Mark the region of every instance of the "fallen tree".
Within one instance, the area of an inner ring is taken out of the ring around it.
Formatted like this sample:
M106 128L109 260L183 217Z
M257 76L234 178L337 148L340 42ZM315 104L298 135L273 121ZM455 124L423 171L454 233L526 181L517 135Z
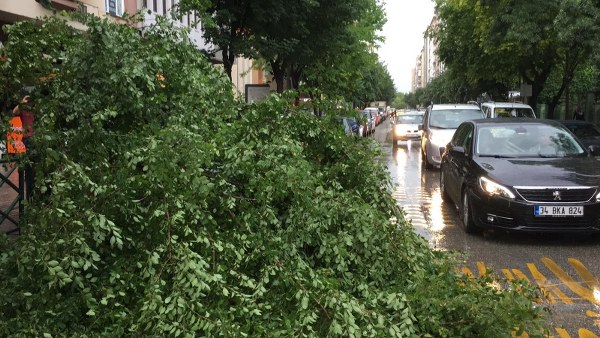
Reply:
M11 27L4 51L8 58L0 67L7 89L33 80L36 118L36 187L17 240L0 240L0 336L393 336L478 337L509 336L513 331L527 330L530 336L542 335L543 312L533 304L537 290L519 282L498 290L489 278L471 279L455 273L456 262L449 253L431 251L425 240L416 235L389 193L387 173L373 158L373 148L368 140L345 136L333 119L319 119L289 104L294 98L273 95L265 103L245 105L234 100L229 80L200 54L183 34L161 24L141 35L130 27L88 17L86 34L75 33L58 19L46 19L40 27L25 21ZM29 76L51 71L52 77ZM51 61L64 60L59 67Z

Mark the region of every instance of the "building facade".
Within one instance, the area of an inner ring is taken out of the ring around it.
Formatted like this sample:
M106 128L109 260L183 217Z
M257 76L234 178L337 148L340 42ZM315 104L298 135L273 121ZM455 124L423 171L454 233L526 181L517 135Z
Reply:
M200 16L196 13L189 13L179 18L172 15L177 8L180 0L48 0L0 0L0 43L4 42L6 39L1 26L13 23L22 20L31 20L51 16L60 11L75 11L92 14L102 18L107 17L116 22L127 23L122 17L126 13L132 15L141 10L143 14L143 19L136 28L142 30L156 22L158 16L164 16L173 21L176 27L189 28L190 39L200 51L218 51L211 56L211 61L218 67L222 62L221 53L203 38ZM255 68L252 60L237 58L232 73L232 79L233 89L236 94L243 95L247 84L265 84L265 78L264 71ZM81 23L74 21L69 21L70 25L78 29L84 30L85 28Z
M424 33L423 46L419 55L412 73L412 92L416 91L419 88L423 88L435 78L441 74L444 70L444 66L439 57L437 52L438 46L436 41L431 37L429 33L435 30L439 23L439 18L435 15Z

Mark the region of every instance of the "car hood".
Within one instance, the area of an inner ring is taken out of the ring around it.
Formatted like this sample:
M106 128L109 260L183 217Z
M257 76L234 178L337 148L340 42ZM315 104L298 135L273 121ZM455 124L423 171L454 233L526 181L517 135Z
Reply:
M596 186L600 184L600 158L590 157L572 158L574 157L548 159L540 158L506 159L501 159L484 157L480 157L476 161L481 168L488 173L489 178L496 180L499 183L512 186Z
M418 129L419 125L420 124L395 124L395 128L402 129L402 130L407 129Z
M444 146L451 141L456 129L445 129L431 128L431 133L441 140L443 140L442 144L440 144L440 146Z

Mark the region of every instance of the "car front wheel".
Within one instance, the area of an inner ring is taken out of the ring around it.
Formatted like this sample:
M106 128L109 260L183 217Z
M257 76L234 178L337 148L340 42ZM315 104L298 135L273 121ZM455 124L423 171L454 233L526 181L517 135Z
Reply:
M427 154L426 152L422 152L422 161L423 165L426 170L433 169L433 165L428 161Z
M449 202L450 200L449 196L446 190L446 180L443 168L440 168L440 187L442 200L445 202Z
M470 199L469 195L467 190L464 190L462 197L462 217L463 227L465 232L471 234L476 231L476 227L473 220L472 215Z

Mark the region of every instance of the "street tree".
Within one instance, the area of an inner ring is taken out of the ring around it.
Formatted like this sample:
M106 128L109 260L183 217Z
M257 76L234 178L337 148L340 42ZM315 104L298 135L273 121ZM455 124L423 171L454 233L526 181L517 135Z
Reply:
M439 55L448 68L455 70L454 74L463 79L471 88L480 88L500 96L505 89L517 89L521 82L532 85L532 93L529 103L536 107L539 96L552 72L558 68L563 70L562 82L555 96L550 102L549 115L553 117L553 112L564 91L573 80L573 75L589 56L599 40L597 30L598 4L588 0L558 1L532 1L520 2L464 0L436 0L436 9L441 22L437 30L431 33L439 43Z

